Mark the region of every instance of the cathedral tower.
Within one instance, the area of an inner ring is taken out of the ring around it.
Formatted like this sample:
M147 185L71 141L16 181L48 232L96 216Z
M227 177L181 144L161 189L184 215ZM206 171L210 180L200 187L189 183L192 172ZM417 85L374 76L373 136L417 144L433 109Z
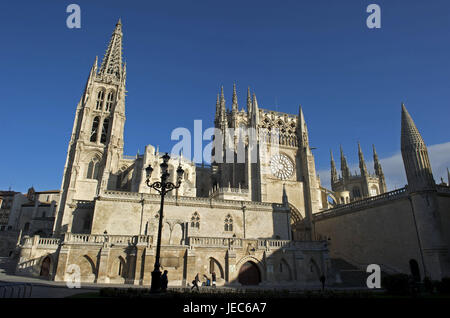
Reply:
M408 188L410 192L414 192L424 190L435 190L435 182L433 176L426 146L421 136L405 106L402 103L401 145L401 150L405 168L408 184Z
M91 216L74 213L74 204L76 200L91 200L102 191L115 186L119 161L123 156L123 138L125 118L125 89L126 67L122 62L122 24L119 19L113 32L99 70L97 64L97 57L91 69L82 97L77 106L71 138L69 143L61 190L61 197L54 229L55 234L66 232L79 232L88 231L90 227L89 220ZM73 226L75 215L77 217L75 229Z
M422 264L425 276L431 275L430 279L437 280L449 275L448 271L450 267L448 256L448 247L444 242L442 234L441 216L439 212L437 194L426 145L404 104L402 104L401 127L401 150L408 183L407 189L408 189L411 208L416 224L417 233L422 257Z
M215 129L223 136L215 135L212 153L212 174L213 196L219 198L226 198L224 193L230 192L229 197L237 198L239 193L239 199L260 202L283 203L283 192L288 196L293 219L302 220L302 229L294 227L294 231L303 232L296 238L301 239L313 237L312 214L318 212L322 207L320 188L320 181L316 173L314 159L309 143L309 137L305 119L300 106L298 115L294 115L261 108L259 107L256 94L247 90L246 110L239 110L236 85L233 85L233 91L231 101L231 110L226 109L224 94L222 87L216 101ZM227 156L227 150L231 155Z

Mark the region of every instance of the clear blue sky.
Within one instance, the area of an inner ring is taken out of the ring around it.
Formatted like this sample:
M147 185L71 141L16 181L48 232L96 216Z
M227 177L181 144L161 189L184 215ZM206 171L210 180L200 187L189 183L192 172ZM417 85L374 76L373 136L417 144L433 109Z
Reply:
M256 92L260 107L296 114L301 103L307 121L318 170L329 169L329 148L337 155L341 143L351 164L357 162L357 140L361 142L366 158L371 158L371 143L375 144L380 157L389 157L400 150L400 103L404 101L428 145L449 142L450 96L450 0L415 1L411 0L293 1L232 0L224 1L111 1L43 1L2 1L0 5L1 65L0 89L1 125L0 189L24 191L32 184L38 190L59 189L76 107L82 93L88 73L96 55L102 58L117 19L122 17L124 37L123 51L128 73L127 84L128 96L126 101L125 154L132 155L149 144L159 145L161 150L170 150L174 144L169 135L175 127L192 128L194 119L201 119L210 127L214 117L216 95L220 86L224 84L227 106L231 106L232 83L236 81L240 107L244 107L247 85ZM366 27L366 6L371 3L380 4L382 11L382 29L371 30ZM67 29L65 22L67 17L66 6L74 2L81 6L81 29Z

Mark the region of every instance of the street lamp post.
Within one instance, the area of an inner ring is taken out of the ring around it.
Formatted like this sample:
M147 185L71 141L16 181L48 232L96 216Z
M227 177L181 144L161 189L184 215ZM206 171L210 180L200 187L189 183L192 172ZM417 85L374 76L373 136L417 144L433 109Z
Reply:
M146 169L146 182L147 186L156 190L160 194L161 198L159 218L158 235L157 240L157 244L154 268L152 273L151 292L156 292L160 291L161 285L160 257L161 240L162 224L163 216L164 198L166 194L174 189L179 188L181 184L181 180L184 172L180 163L176 171L177 175L177 180L176 184L166 181L170 175L168 172L168 162L170 158L167 152L162 157L163 161L160 165L161 171L161 181L157 181L153 183L150 182L150 178L153 171L153 169L150 164Z

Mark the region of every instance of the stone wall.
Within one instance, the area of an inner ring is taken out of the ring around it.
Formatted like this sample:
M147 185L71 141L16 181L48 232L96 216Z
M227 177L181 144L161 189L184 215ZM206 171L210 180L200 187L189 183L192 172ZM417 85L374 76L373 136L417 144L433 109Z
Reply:
M206 198L166 197L164 209L164 221L163 235L171 236L175 230L177 236L181 235L181 239L190 235L218 237L216 236L230 237L234 235L239 238L270 238L289 239L290 228L289 209L281 205L265 203L218 200L211 200ZM103 234L105 230L110 234L117 235L127 235L156 234L157 217L160 206L160 196L127 192L107 191L100 196L95 202L91 232L93 234ZM190 227L191 218L196 211L200 218L200 229ZM231 231L225 231L225 220L229 215L232 220L233 227ZM164 231L170 231L166 235Z
M416 260L422 273L424 273L423 263L422 259L428 255L426 249L430 243L423 242L419 247L418 230L424 227L420 223L421 206L415 206L414 211L406 189L399 189L381 195L334 208L314 215L316 235L324 239L328 239L330 244L330 257L335 258L341 258L364 269L369 264L378 264L387 272L400 272L410 274L409 260ZM444 239L450 247L450 187L437 187L437 212L436 216L439 220ZM439 275L433 272L433 268L426 268L430 275ZM429 234L426 240L430 239Z
M320 274L330 272L326 242L297 242L282 240L249 240L218 237L190 237L184 245L162 245L160 262L163 270L169 270L169 286L185 286L190 283L198 273L201 280L205 281L204 274L210 279L212 270L217 273L217 285L239 285L239 272L244 263L251 262L256 265L260 273L261 285L310 286L318 286ZM66 233L63 240L34 237L24 239L16 274L42 277L42 268L45 258L50 264L50 274L48 278L57 281L70 281L73 269L72 264L79 266L81 283L99 283L149 285L155 260L155 248L152 236L87 235Z
M409 260L415 259L423 271L417 233L411 206L407 196L399 193L397 198L376 200L363 205L331 210L321 213L315 214L315 229L317 235L329 239L330 247L330 257L335 258L342 258L351 263L364 267L370 264L379 264L388 272L399 272L410 273Z
M438 189L438 198L437 196L440 215L440 221L442 225L444 239L446 240L447 246L449 246L450 248L450 187L441 187L439 188Z

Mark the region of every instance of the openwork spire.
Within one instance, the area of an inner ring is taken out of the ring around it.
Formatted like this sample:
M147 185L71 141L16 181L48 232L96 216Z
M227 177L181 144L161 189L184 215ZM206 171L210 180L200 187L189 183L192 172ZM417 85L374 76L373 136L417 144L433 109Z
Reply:
M225 99L224 95L223 86L221 86L220 101L220 117L222 121L225 121L227 117L226 116L226 108Z
M101 75L112 75L118 79L122 78L123 71L122 58L122 36L123 38L122 29L122 24L120 18L113 32L108 46L101 65L99 73Z
M216 102L216 111L215 116L217 120L220 116L220 95L218 92Z
M253 102L252 100L253 110L256 112L258 109L258 104L257 100L256 95L257 94L253 93Z
M331 182L334 183L338 180L336 167L335 162L333 156L332 150L330 149L331 167Z
M367 169L364 158L362 150L359 141L358 143L358 149L359 163L360 171L362 176L366 176L368 173L367 174Z
M257 94L253 93L252 108L252 113L254 125L257 126L259 123L259 109L257 100L256 95Z
M232 112L237 112L238 110L238 105L236 89L236 85L234 82L233 86L233 90L232 103Z
M341 145L340 147L340 152L341 166L341 170L342 176L344 179L348 179L350 175L350 173L345 156Z
M251 98L250 87L248 87L247 96L247 112L249 112L249 114L252 110L252 102Z
M309 142L308 137L308 132L306 123L301 105L299 107L298 123L297 121L298 133L300 138L300 142L303 146L307 146Z
M375 174L378 176L384 176L381 165L379 161L379 160L374 144L373 146L373 152L374 168Z
M383 193L387 191L387 188L384 174L374 145L373 146L373 154L374 166L374 170L376 175L379 179L380 185L380 192Z

